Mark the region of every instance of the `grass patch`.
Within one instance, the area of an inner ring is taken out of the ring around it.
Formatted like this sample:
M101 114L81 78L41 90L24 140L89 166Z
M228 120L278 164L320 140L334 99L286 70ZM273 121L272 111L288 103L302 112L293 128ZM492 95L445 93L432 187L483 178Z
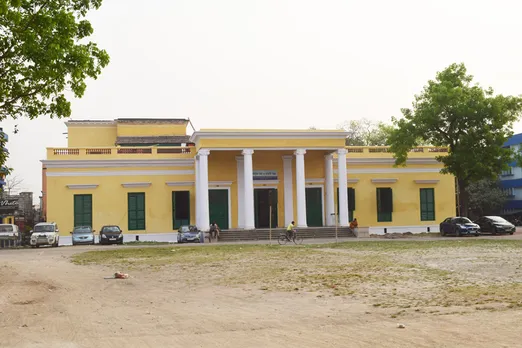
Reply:
M133 241L131 242L126 242L122 245L132 246L147 245L165 245L172 244L174 243L164 242L146 241Z
M522 240L501 240L479 239L474 239L470 238L471 239L443 240L436 241L428 240L424 241L412 240L411 241L405 240L367 241L346 242L338 243L314 245L307 245L308 248L317 249L322 249L326 248L335 249L348 249L356 251L399 251L422 250L430 249L453 248L498 248L502 249L507 248L518 248L522 249Z

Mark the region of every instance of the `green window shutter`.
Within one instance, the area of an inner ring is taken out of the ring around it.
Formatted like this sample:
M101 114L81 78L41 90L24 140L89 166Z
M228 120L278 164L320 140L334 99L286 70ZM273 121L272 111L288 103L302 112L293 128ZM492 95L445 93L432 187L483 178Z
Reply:
M145 193L128 193L128 230L145 230Z
M355 197L355 189L353 188L348 188L348 201L349 211L354 211L356 210Z
M79 226L92 226L92 194L85 194L83 195L74 195L74 227Z
M420 191L420 201L421 221L435 221L435 211L434 192L434 188L421 188Z
M393 194L391 188L376 188L377 210L377 222L392 222L393 202Z

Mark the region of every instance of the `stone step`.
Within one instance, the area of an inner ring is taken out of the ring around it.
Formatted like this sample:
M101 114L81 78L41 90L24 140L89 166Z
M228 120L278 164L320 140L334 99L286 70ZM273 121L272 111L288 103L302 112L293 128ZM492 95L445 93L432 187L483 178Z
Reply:
M236 241L259 240L266 240L270 239L270 229L258 229L256 230L223 230L220 234L220 241ZM318 238L335 238L336 234L336 229L331 227L326 227L322 228L311 228L297 229L297 233L305 239ZM355 237L353 233L347 228L338 228L337 232L337 236L341 238L351 237ZM285 233L285 229L281 228L272 230L272 239L277 239L281 233Z

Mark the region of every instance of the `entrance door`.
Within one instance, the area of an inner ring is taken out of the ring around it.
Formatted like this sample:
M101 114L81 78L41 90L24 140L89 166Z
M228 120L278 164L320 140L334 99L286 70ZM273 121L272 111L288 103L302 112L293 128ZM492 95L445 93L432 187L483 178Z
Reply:
M355 205L355 189L349 187L348 189L347 187L348 207L348 216L349 222L353 221L354 216L354 212L356 208ZM339 188L337 188L337 214L339 220Z
M182 225L190 225L190 191L172 191L172 209L173 229L176 230Z
M319 227L323 226L323 218L322 195L322 189L319 187L307 187L306 190L306 205L307 225L310 227Z
M210 218L209 225L213 222L216 222L220 229L229 229L229 215L228 202L229 198L227 189L209 189L209 214ZM199 228L203 228L203 226L198 226Z
M79 226L92 226L92 194L83 194L81 195L74 195L74 227Z
M278 208L277 203L277 189L254 189L254 198L255 220L255 228L270 228L270 204L272 207L271 227L276 229L277 225L278 216L277 212Z

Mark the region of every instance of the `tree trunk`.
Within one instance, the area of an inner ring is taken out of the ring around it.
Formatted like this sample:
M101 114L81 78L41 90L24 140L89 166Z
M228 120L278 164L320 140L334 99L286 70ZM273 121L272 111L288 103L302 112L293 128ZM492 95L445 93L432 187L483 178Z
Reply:
M457 181L458 185L459 195L459 201L458 203L460 207L460 216L467 217L469 214L469 195L467 191L468 185L467 183L462 180L458 179Z

